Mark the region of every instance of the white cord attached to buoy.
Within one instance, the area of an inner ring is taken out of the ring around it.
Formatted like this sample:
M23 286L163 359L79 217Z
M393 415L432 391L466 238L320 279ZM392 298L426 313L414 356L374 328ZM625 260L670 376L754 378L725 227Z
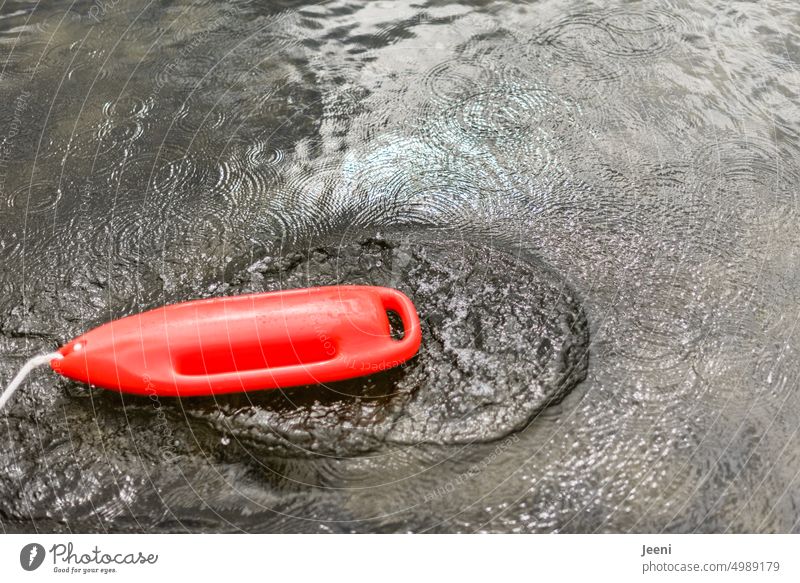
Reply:
M28 361L17 374L0 396L0 412L2 410L11 397L19 388L32 371L42 365L48 364L54 359L59 360L63 358L60 353L56 352L35 357Z

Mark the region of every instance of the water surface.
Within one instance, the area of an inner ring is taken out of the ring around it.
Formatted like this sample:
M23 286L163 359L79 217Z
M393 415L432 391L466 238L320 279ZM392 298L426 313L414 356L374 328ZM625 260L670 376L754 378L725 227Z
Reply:
M800 266L798 219L800 11L793 2L422 2L193 2L97 0L62 5L10 0L0 7L0 374L5 380L28 358L109 319L172 301L255 289L311 278L387 279L423 290L465 257L489 279L451 290L454 304L441 304L453 323L439 338L441 345L474 352L462 362L446 351L423 353L412 367L355 384L343 395L251 396L215 402L153 402L72 385L43 370L35 375L0 422L0 521L3 531L193 531L798 532L800 492L798 277ZM394 237L391 268L352 246ZM501 335L485 321L509 323L513 314L537 334ZM402 437L389 438L392 415L409 420L410 402L423 402ZM555 367L548 358L573 341L581 349ZM454 373L450 382L421 374L435 362ZM502 349L522 360L526 374L514 376L515 365L496 356ZM413 238L425 233L460 243L441 247ZM494 413L461 425L456 420L475 414L482 401ZM393 400L385 390L405 386L414 398ZM328 424L304 413L333 411L340 416ZM280 262L299 252L314 269ZM313 263L316 248L344 261ZM382 415L369 418L363 398L373 399ZM438 385L442 399L413 401Z

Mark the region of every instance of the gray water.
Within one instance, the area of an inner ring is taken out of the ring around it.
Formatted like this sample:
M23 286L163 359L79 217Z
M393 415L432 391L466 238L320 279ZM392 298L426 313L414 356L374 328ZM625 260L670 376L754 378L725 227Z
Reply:
M421 354L400 369L345 384L213 399L152 401L76 385L43 370L36 373L0 420L0 524L4 532L164 531L675 532L800 532L800 453L798 384L800 245L798 224L800 11L794 2L380 2L201 2L99 0L67 3L5 2L0 11L0 379L7 380L24 361L110 319L179 300L320 283L392 283L414 297L425 327Z

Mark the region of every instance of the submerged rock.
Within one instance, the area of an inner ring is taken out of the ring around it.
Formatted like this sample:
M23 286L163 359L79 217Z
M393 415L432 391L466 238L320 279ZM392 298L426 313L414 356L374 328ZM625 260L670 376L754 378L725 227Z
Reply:
M259 392L200 400L184 400L181 407L192 418L207 422L215 430L246 448L261 448L280 455L318 454L344 456L367 452L387 444L458 444L493 441L527 426L541 409L559 400L585 377L588 358L588 331L584 313L569 287L548 268L524 256L475 243L402 234L362 240L335 240L311 247L291 249L260 259L230 279L224 293L244 293L318 285L351 284L383 285L398 288L413 300L421 318L423 339L420 353L401 367L368 377L328 385Z

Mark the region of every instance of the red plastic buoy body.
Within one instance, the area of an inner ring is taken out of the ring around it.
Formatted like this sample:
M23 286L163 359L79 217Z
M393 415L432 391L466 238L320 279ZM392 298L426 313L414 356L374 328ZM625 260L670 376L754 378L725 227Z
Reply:
M367 375L397 366L416 354L420 346L421 332L416 309L408 297L395 289L367 286L331 286L192 301L161 308L105 324L73 340L59 350L63 358L50 363L55 371L71 379L109 389L143 395L172 396L200 396L329 382ZM402 340L391 338L388 310L396 312L402 318L404 333Z

